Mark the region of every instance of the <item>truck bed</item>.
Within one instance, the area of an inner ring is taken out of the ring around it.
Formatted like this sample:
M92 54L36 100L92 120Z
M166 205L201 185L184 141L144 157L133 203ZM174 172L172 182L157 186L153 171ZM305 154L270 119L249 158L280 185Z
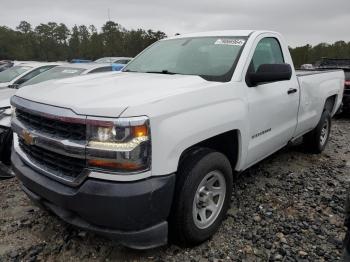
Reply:
M314 70L296 70L296 73L297 77L301 77L304 76L320 74L333 72L342 71L340 70L322 70L316 69Z
M303 130L310 130L315 127L320 119L320 114L325 106L325 102L324 98L328 97L335 96L334 106L331 114L334 115L338 108L342 100L344 73L342 70L296 70L297 79L300 87L300 103L298 115L298 129L296 133Z

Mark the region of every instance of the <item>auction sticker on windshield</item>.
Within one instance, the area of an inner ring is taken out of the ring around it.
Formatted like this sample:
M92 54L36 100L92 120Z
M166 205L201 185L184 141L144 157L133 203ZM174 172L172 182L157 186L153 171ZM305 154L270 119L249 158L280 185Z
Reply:
M245 40L241 39L237 39L221 38L223 39L219 39L213 44L218 45L228 45L239 46L243 46L245 42Z

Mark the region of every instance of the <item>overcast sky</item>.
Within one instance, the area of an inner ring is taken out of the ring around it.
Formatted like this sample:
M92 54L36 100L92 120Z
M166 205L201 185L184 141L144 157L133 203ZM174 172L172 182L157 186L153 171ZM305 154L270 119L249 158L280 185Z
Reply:
M110 18L128 29L134 29L138 28L158 30L164 31L168 36L177 33L227 29L263 29L279 31L285 36L289 44L294 47L308 43L315 44L322 42L331 43L338 40L350 41L350 0L209 0L179 0L173 1L159 0L39 0L1 0L0 11L0 24L15 28L21 20L25 20L34 25L51 21L62 22L71 27L75 24L93 25L100 27L105 23L108 17L108 7L110 11Z

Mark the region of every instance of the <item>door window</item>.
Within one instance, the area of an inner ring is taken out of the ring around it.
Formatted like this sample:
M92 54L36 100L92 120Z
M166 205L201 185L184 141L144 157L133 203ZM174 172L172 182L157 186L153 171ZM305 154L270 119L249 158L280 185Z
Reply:
M277 39L272 37L268 37L261 40L258 44L254 53L251 63L249 67L249 72L256 72L259 66L263 64L279 64L284 63L284 59L282 50L280 45Z

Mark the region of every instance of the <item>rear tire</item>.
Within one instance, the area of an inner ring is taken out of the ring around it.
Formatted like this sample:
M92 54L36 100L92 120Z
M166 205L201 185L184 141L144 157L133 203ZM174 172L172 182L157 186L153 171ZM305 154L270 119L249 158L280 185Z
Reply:
M308 133L304 136L304 142L306 146L307 150L313 153L321 153L325 148L328 142L331 130L331 116L329 111L328 110L324 110L322 114L321 118L318 124L315 129Z
M169 219L170 225L170 237L178 244L184 246L192 246L200 243L211 237L219 228L225 216L230 204L233 183L232 170L230 163L226 156L214 150L204 148L200 148L188 154L185 159L181 162L177 175L177 181L174 200L171 214Z

